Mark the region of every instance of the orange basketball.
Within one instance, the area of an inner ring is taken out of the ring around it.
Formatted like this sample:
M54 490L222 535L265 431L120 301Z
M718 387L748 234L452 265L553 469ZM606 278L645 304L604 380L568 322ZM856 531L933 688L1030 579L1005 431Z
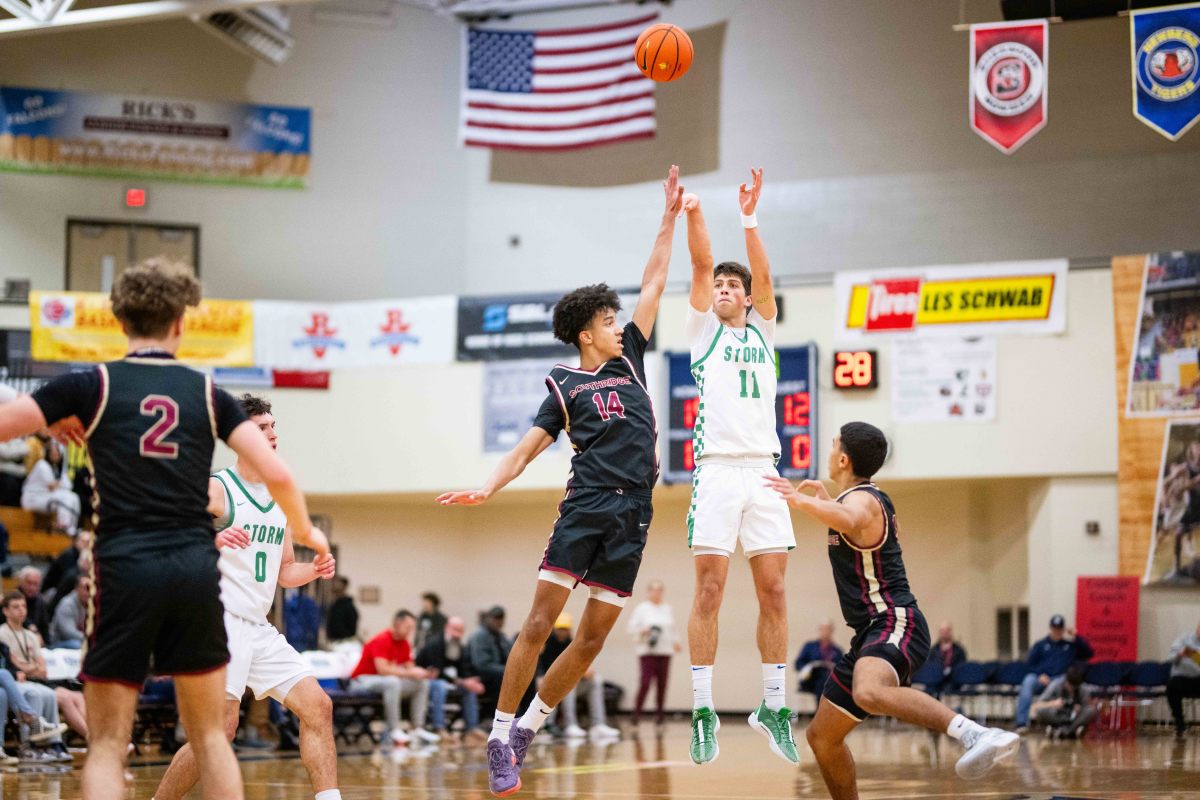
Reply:
M646 28L639 36L635 46L635 61L639 69L648 77L655 81L666 82L672 81L684 75L691 66L694 52L692 41L685 31L671 24L659 23Z

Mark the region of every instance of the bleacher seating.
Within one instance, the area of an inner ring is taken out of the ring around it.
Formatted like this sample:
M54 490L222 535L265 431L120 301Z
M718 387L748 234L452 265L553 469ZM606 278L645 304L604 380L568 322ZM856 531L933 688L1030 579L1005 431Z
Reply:
M48 559L55 557L71 544L71 538L64 534L51 532L50 517L12 507L0 507L0 520L9 530L9 553L14 554L26 554L33 558Z
M333 703L333 721L335 738L352 747L365 737L374 744L380 741L371 729L370 723L383 716L382 697L379 693L349 689L349 677L361 655L361 646L348 644L340 646L335 651L307 651L300 654Z

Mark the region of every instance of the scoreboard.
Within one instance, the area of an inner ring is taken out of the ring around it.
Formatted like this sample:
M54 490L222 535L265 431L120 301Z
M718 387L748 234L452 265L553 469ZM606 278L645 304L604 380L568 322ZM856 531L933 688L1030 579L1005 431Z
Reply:
M776 424L781 446L781 454L778 465L779 474L790 479L799 480L817 477L819 466L816 460L816 388L817 349L815 343L801 346L777 349L777 365ZM690 353L667 353L668 369L668 422L666 464L662 477L666 483L690 482L694 466L693 433L699 410L698 391L690 369Z

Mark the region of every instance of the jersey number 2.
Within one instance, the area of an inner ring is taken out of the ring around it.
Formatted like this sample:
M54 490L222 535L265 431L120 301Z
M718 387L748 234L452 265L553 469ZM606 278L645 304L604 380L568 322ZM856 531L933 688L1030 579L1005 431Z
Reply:
M140 402L141 415L158 417L157 421L140 437L139 450L142 457L169 459L177 459L180 452L178 443L163 441L179 425L179 407L175 400L163 395L149 395Z
M623 418L625 417L625 410L616 391L611 391L608 396L607 405L599 392L593 394L593 400L604 422L609 421L613 415Z

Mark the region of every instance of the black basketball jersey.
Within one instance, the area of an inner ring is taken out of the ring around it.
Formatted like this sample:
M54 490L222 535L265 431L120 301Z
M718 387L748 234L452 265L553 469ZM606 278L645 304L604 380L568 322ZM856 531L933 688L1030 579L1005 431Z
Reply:
M652 401L646 387L644 357L647 341L635 323L631 322L624 327L622 356L606 362L593 372L559 365L552 369L546 379L549 393L533 423L556 438L563 429L567 432L575 452L568 488L612 488L652 490L658 476L657 431Z
M216 438L226 439L246 417L236 399L214 386L210 377L179 364L166 353L155 351L56 378L33 394L49 425L74 414L85 426L94 473L98 547L103 548L135 532L197 532L211 539L213 522L207 511L209 478Z
M889 496L872 483L851 487L836 498L839 503L850 493L859 491L868 493L879 502L883 510L884 530L881 540L871 548L859 549L839 532L832 529L828 531L828 552L844 618L847 624L857 632L868 626L872 619L897 607L916 606L916 600L910 591L903 562L901 546L898 539L899 531L893 504Z

